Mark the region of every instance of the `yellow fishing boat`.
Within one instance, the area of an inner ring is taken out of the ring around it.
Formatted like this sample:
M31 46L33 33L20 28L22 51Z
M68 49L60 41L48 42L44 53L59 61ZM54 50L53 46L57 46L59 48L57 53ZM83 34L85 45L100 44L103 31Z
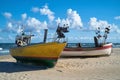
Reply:
M60 56L61 51L63 50L66 44L67 43L63 43L51 42L52 43L37 44L35 44L23 47L18 47L10 49L10 52L13 57L19 62L25 63L24 62L30 63L28 62L32 63L30 62L37 64L41 64L46 65L51 67L55 65L57 61Z
M66 27L58 27L56 31L57 35L58 35L54 41L50 42L46 42L47 34L47 30L45 30L45 33L43 42L41 43L32 44L30 43L31 39L31 37L34 35L26 35L23 31L21 35L17 35L16 38L15 44L16 42L17 47L13 48L10 49L10 54L18 61L16 62L26 63L30 63L40 65L38 64L43 65L45 65L49 67L53 67L56 63L58 59L59 58L61 53L66 45L66 41L60 42L62 38L63 40L65 37L64 33L67 32L68 32Z

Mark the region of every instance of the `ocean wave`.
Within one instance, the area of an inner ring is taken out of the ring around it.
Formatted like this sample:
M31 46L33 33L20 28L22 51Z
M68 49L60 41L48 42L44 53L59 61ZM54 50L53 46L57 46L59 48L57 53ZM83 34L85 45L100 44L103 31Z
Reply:
M0 48L0 51L4 49L2 48Z
M8 55L9 54L9 50L0 50L0 55Z

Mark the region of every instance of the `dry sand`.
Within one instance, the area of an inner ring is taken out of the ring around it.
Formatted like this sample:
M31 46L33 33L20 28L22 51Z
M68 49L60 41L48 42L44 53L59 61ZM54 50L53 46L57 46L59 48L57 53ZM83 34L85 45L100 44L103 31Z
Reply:
M58 61L57 65L53 68L48 68L40 66L41 67L35 66L25 65L16 63L15 59L13 58L9 55L5 56L1 56L0 59L0 80L120 80L120 48L115 48L114 47L113 52L110 56L94 57L80 58L82 57L70 58L60 58Z

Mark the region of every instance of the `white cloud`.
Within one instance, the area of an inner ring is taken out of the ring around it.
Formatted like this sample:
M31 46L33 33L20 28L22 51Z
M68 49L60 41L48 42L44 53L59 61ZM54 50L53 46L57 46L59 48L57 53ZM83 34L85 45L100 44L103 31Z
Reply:
M115 18L113 19L120 20L120 16L115 16L117 17L113 17Z
M13 23L9 22L7 23L7 27L6 31L9 32L14 32L12 33L16 32L15 33L17 32L17 28L16 27Z
M96 30L99 26L101 30L104 31L104 28L110 26L111 31L116 31L114 32L120 33L120 30L117 25L108 23L107 21L103 20L97 20L97 18L94 17L90 18L90 19L89 23L91 31L92 30Z
M25 22L25 24L21 25L18 23L16 22L18 21L11 23L13 22L8 22L7 25L6 29L2 31L14 33L19 33L24 29L25 32L40 32L41 29L47 29L47 22L46 21L42 22L35 18L33 18L29 17Z
M104 29L106 27L110 26L112 24L110 24L106 21L101 20L97 20L97 18L93 17L91 19L90 17L89 26L90 24L90 29L95 30L99 27L102 29Z
M120 34L120 30L117 25L113 24L109 25L111 26L111 31L114 31Z
M50 25L54 26L55 25L54 22L55 21L58 23L56 24L61 23L61 25L66 24L67 24L71 27L70 28L80 29L83 25L80 15L77 13L77 11L70 9L67 10L67 17L66 15L67 18L62 19L59 17L56 19L55 20L54 12L51 11L47 5L44 5L43 8L40 9L37 7L32 8L32 11L35 12L39 12L39 10L42 15L46 15L48 18L50 22L49 26L52 26ZM52 22L52 23L51 24L51 22Z
M61 23L61 20L58 16L58 19L56 19L57 24Z
M37 13L35 12L39 12L41 10L37 7L33 7L31 11Z
M119 33L120 35L120 29L117 29L117 33Z
M68 9L67 12L67 18L69 21L72 28L79 28L83 26L83 22L82 24L81 18L77 12L78 11L71 10L73 9Z
M24 20L27 18L27 14L25 13L21 15L23 21Z
M4 30L7 32L16 32L17 30L16 28L15 30L13 23L9 22L7 24L7 28Z
M10 22L7 24L9 29L13 28L12 27L12 23Z
M79 29L83 26L83 24L81 20L81 18L77 12L78 11L71 10L73 9L68 9L67 12L67 18L65 19L61 19L59 18L56 20L57 24L60 23L63 25L64 24L68 24L70 28Z
M4 30L7 32L17 33L21 32L21 30L22 26L18 24L15 24L11 22L8 22L7 24L7 28Z
M11 18L12 16L12 14L8 12L6 12L2 14L7 18Z
M58 19L56 19L57 26L60 22L60 26L64 26L62 25L67 24L70 26L70 23L68 19L60 19L58 16Z
M30 31L40 32L41 29L46 29L47 27L47 22L46 21L42 22L41 23L38 19L34 18L28 18L26 25L27 23L27 27L25 27L25 30L29 31L32 32Z
M40 9L40 13L43 15L47 15L49 20L50 20L50 22L54 20L55 16L54 18L54 12L53 12L49 9L47 5L45 5L45 7L44 5L42 9Z
M43 8L33 7L31 10L31 11L36 13L39 12L43 15L46 15L51 23L54 19L55 18L54 13L54 12L51 11L47 5L44 5Z

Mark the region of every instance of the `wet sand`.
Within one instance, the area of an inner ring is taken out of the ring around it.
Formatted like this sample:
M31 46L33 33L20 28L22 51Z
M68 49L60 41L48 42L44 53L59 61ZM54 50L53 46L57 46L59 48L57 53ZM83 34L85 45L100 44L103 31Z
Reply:
M9 55L4 56L0 56L0 80L120 80L120 48L113 48L113 51L111 55L110 56L92 57L88 57L84 58L80 57L62 58L59 59L58 62L54 68L49 68L42 66L33 66L20 64L16 63L16 60Z

